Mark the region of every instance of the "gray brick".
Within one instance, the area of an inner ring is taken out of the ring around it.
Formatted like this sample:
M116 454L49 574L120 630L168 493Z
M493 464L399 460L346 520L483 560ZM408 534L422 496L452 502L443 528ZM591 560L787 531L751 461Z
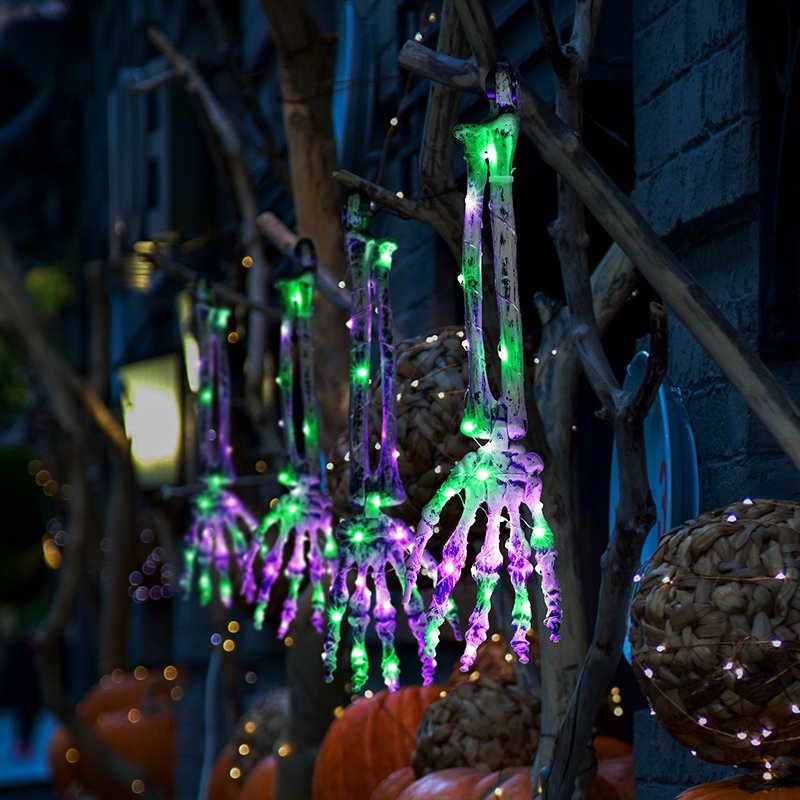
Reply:
M729 777L740 772L729 768L707 763L692 755L689 750L674 740L646 709L634 713L634 772L636 780L636 800L674 798L680 791L696 784Z
M672 231L681 220L682 199L684 191L685 171L685 159L676 157L664 165L658 172L645 177L638 181L631 196L634 203L657 233L663 236Z
M740 397L729 384L724 383L703 390L692 392L686 399L686 409L695 433L698 459L700 463L709 462L723 458L732 458L745 450L747 443L746 407Z
M729 457L713 462L700 462L699 466L700 472L700 512L717 508L742 499L748 494L747 464L746 455L742 454L734 459Z
M732 204L758 192L757 139L755 132L755 119L747 116L711 137L695 149L679 158L684 160L683 173L693 177L686 184L679 216L685 223L695 220L707 213Z
M709 237L681 250L677 255L684 265L701 284L716 303L729 298L738 298L758 292L759 231L757 219L750 219L720 232L711 231Z
M746 67L746 49L744 40L739 40L717 52L700 67L702 75L702 123L712 129L718 129L743 116L751 107L751 89Z
M752 497L770 498L800 501L800 488L797 477L797 472L787 457L782 451L772 455L749 454L746 463L746 475L742 487L743 493Z
M636 165L637 174L642 177L649 174L679 153L692 140L703 135L702 98L702 75L695 69L637 110L635 135Z
M656 18L667 11L678 0L638 0L632 4L632 11L634 31L638 31L642 30Z
M686 27L688 0L680 0L639 34L634 36L633 47L633 89L634 103L638 105L644 102L686 70L689 65L686 52Z
M685 46L687 59L691 62L704 58L732 40L744 37L747 31L746 0L714 0L714 2L694 2L689 4L686 10L687 16L685 22L686 37Z

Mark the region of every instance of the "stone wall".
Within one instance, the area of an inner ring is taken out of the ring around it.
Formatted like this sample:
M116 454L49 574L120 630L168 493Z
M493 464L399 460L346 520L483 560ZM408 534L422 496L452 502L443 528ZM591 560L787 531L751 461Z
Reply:
M632 199L751 346L758 345L759 307L758 128L759 98L757 61L752 48L746 0L717 0L705 4L684 0L647 0L634 4L634 87L637 179ZM673 315L670 326L671 344L670 376L683 390L697 440L701 482L700 503L703 510L746 496L799 497L796 472L760 423L752 415L693 337ZM798 370L788 365L768 364L793 392Z
M700 3L689 0L640 0L634 3L634 79L636 182L632 199L726 316L754 349L758 346L759 310L758 120L759 108L758 72L748 21L746 0L716 0ZM748 496L799 498L797 474L784 454L677 317L671 313L669 376L682 390L696 438L699 464L701 511ZM673 741L645 711L637 714L635 733L637 799L674 797L682 787L721 777L725 769L707 766ZM797 400L798 367L767 363Z

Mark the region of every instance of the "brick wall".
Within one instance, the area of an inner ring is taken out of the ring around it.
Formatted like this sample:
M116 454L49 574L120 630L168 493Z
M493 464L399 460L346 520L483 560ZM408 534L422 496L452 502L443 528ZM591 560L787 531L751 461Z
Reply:
M748 27L747 0L640 0L634 3L634 81L636 178L633 200L752 348L758 346L759 224L756 197L758 189L758 74ZM701 511L749 496L799 498L797 472L681 322L671 315L669 376L682 390L698 444ZM683 787L720 777L725 770L706 765L672 740L645 711L638 714L634 733L638 800L674 797ZM800 370L795 366L767 364L796 397Z
M636 173L633 200L752 348L757 348L759 318L758 134L759 99L757 61L752 52L746 0L715 0L703 4L685 0L646 0L634 4L634 81ZM670 378L682 388L697 440L701 482L700 503L703 510L749 495L798 497L797 474L760 422L754 417L685 327L673 316L670 326ZM796 395L797 367L767 364Z

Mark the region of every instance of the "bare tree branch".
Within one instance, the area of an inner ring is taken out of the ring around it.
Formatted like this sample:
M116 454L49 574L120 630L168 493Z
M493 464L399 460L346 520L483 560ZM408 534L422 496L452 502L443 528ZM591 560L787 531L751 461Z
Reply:
M248 277L248 297L253 304L266 307L267 293L271 275L271 269L262 245L256 220L259 210L241 139L226 112L219 103L204 79L188 59L179 53L163 32L154 27L149 27L148 37L155 47L165 55L173 70L186 81L187 90L195 97L214 136L211 143L213 147L222 157L235 194L239 218L239 240L253 260ZM268 438L269 421L265 413L263 393L264 352L268 322L263 314L250 311L247 341L247 369L245 377L245 398L250 417L266 442Z
M560 120L540 97L522 84L520 88L520 129L538 148L543 160L567 180L598 221L631 259L637 268L694 336L798 469L800 469L800 412L785 391L741 336L723 316L702 288L664 244L635 207L592 158L577 135ZM409 46L404 47L404 67L415 71L418 64L426 69L436 63L441 69L431 73L420 70L418 74L450 85L453 64L442 62L429 51L423 63L417 60L418 48ZM472 91L481 92L483 87L476 84Z
M571 37L566 49L566 58L577 62L579 71L582 79L586 76L600 23L603 9L603 0L576 0L574 22Z
M626 405L625 411L631 418L643 420L655 399L666 371L667 363L667 316L665 311L659 303L651 302L650 310L651 334L650 332L651 349L648 355L646 371L641 384Z
M532 0L539 23L544 47L556 75L566 74L569 69L569 63L562 51L560 36L554 23L550 6L550 0Z
M243 104L260 134L262 142L260 149L279 181L287 190L291 190L291 182L288 170L279 152L270 124L262 112L252 85L240 69L233 45L222 17L214 0L200 0L215 36L220 54L225 61Z
M301 237L286 227L274 213L267 211L259 215L258 220L261 231L274 247L285 256L289 258L294 257L294 248ZM317 285L320 293L336 306L342 309L350 310L350 291L342 287L327 267L321 264L317 264Z
M310 13L305 0L261 0L261 5L269 24L270 34L278 56L284 129L290 165L292 194L298 234L313 241L319 262L325 265L337 281L344 277L346 270L341 223L342 194L332 175L337 165L337 154L331 114L332 72L331 46L335 37L321 30ZM348 340L345 311L336 306L321 303L315 310L314 342L320 386L335 386L347 370ZM322 447L329 448L337 432L344 427L347 419L347 392L327 392L320 393Z

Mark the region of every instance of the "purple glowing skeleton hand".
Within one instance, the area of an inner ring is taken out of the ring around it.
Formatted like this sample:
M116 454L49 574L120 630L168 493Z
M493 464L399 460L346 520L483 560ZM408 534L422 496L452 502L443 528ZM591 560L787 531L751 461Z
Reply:
M193 500L190 528L185 538L184 572L180 582L187 592L191 589L195 571L199 571L198 582L201 604L206 605L212 596L214 579L211 573L216 572L220 600L226 607L231 605L233 591L231 574L232 560L242 569L250 546L249 538L258 523L236 496L226 487L235 477L228 437L229 419L229 370L224 338L230 312L226 309L213 308L199 301L197 311L200 340L200 377L198 428L201 439L200 448L203 459L203 489Z
M395 243L389 240L374 240L365 231L367 216L356 194L349 199L345 218L346 232L345 239L352 278L350 416L350 501L355 510L353 517L339 526L336 532L339 554L335 577L330 591L328 619L323 656L327 681L331 681L336 667L342 620L349 605L349 622L354 636L350 655L353 689L358 692L367 680L368 664L365 637L370 615L371 595L367 582L371 573L376 595L373 614L383 651L382 672L385 684L393 692L399 687L399 662L394 648L395 612L387 585L387 571L395 572L402 582L402 564L413 535L408 527L384 513L381 508L403 502L405 495L397 465L396 436L396 405L393 330L388 283ZM371 331L373 308L377 313L382 389L382 422L379 463L374 471L370 471L368 417ZM415 587L406 594L403 606L422 655L425 625L422 600ZM351 595L347 582L350 571L355 572L355 588ZM427 559L427 569L435 569L435 561ZM449 618L457 633L455 615Z
M312 623L317 631L322 632L324 624L325 594L322 581L326 572L330 572L337 550L332 534L332 504L329 498L321 492L318 478L302 475L288 494L281 497L265 516L257 532L245 566L245 574L253 581L252 590L256 597L255 626L261 628L273 585L281 574L284 551L289 541L293 539L290 558L284 569L289 581L287 595L282 608L281 619L277 634L281 638L287 634L289 626L296 615L300 586L306 574L306 565L312 586ZM252 563L259 551L263 559L261 581L256 592ZM264 542L264 537L277 528L277 535L269 547Z
M493 118L484 123L459 125L454 134L464 144L467 176L461 281L465 299L465 327L469 366L469 381L461 430L464 434L489 441L463 458L424 510L406 570L406 594L414 587L426 545L447 501L458 494L465 507L460 521L445 546L427 624L425 654L427 662L433 662L448 598L466 562L467 538L479 508L483 507L488 517L487 534L471 572L478 585L476 605L469 622L461 668L466 671L473 662L477 647L486 638L491 597L503 562L500 546L501 521L509 524L509 573L515 593L512 646L522 662L527 660L528 644L526 636L532 618L526 583L532 572L530 556L533 545L547 608L546 624L551 631L551 641L557 641L561 618L552 534L542 513L540 472L543 464L539 456L526 451L518 441L526 434L526 416L523 389L522 333L516 259L516 237L512 196L512 164L518 133L513 80L509 70L497 68ZM500 328L498 351L501 383L500 397L495 399L488 382L482 324L481 232L484 196L488 181L495 273L495 288ZM530 539L523 530L522 507L532 513L533 523ZM433 676L432 664L427 664L426 682Z
M281 423L289 466L279 473L278 480L290 490L275 502L259 526L245 564L244 594L256 596L255 623L260 629L274 583L283 571L289 582L288 592L282 608L278 636L283 638L296 615L299 590L308 568L312 589L312 623L318 631L322 632L325 594L322 582L324 574L331 571L338 551L332 535L332 502L322 493L319 459L318 416L315 384L312 329L316 258L312 243L307 239L300 239L295 250L296 275L276 281L281 297L283 317L281 326L279 384L281 404ZM294 349L295 341L299 371L299 390L302 406L302 449L298 448L294 403L295 388ZM263 560L260 584L256 587L253 562L258 554ZM291 556L282 571L284 551L291 540Z
M339 567L330 592L329 622L324 645L323 659L327 681L331 680L336 667L337 653L341 635L341 624L349 604L348 621L354 637L350 653L353 692L360 691L367 679L369 666L365 641L373 595L367 585L370 574L375 591L373 614L377 634L382 646L381 670L386 685L393 693L399 686L399 661L394 647L395 617L396 613L387 583L387 570L396 573L402 579L404 558L414 535L405 524L379 511L376 507L372 512L361 510L337 529L339 548ZM417 640L419 655L423 656L424 638L426 623L422 599L415 586L402 603L412 632ZM453 604L444 614L458 637L458 622ZM354 590L351 595L346 581L351 570L356 574ZM435 569L435 563L430 559L425 562L426 571Z

